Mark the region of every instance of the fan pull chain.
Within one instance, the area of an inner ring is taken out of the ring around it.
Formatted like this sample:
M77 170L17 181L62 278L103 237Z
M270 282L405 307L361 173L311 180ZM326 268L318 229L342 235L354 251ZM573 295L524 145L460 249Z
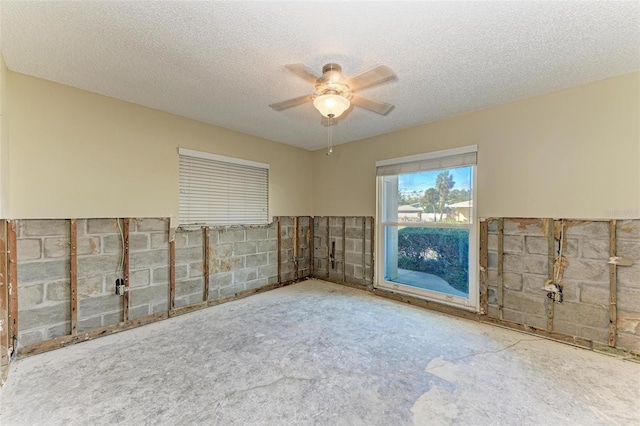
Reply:
M328 116L329 120L328 133L328 150L327 155L331 155L333 151L332 130L332 123L334 115L333 114L329 114Z

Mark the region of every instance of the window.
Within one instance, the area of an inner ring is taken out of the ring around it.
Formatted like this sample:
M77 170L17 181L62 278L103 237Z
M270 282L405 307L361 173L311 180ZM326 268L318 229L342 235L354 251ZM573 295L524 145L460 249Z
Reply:
M477 223L475 207L475 173L477 158L477 146L461 148L377 162L378 200L378 256L377 286L470 309L477 310L478 297L476 260L477 246Z
M179 159L180 197L179 199L180 225L191 224L228 225L235 224L265 224L269 222L268 213L268 177L269 165L261 163L179 148Z

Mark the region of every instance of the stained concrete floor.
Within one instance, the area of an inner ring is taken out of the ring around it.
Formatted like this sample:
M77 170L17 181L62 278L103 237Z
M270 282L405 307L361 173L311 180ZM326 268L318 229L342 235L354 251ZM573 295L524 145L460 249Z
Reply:
M640 424L640 365L505 329L438 314L337 285L312 280L150 325L13 362L8 381L0 393L0 425L80 425L206 424L278 425L301 424L342 425L447 425L545 425Z

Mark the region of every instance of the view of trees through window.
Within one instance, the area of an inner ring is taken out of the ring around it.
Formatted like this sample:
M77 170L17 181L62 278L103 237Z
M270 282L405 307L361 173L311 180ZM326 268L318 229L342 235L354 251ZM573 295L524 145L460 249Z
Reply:
M395 233L393 240L393 252L397 243L397 255L388 259L394 262L398 268L388 269L388 280L455 295L469 295L469 233L472 222L473 202L472 186L473 174L473 166L448 169L400 174L392 181L397 182L397 225L389 227L389 231Z

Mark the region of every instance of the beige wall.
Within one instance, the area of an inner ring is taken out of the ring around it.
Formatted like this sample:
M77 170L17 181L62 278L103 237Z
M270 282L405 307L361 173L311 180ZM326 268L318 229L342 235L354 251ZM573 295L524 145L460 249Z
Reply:
M444 120L335 147L333 156L326 156L324 150L314 151L314 215L375 215L375 161L379 160L476 144L479 150L478 179L478 212L480 217L536 217L581 218L640 217L640 73L633 73ZM400 107L391 114L402 113Z
M312 213L311 185L312 181L310 152L129 103L13 72L8 72L9 104L9 135L11 154L10 184L11 218L166 217L178 217L178 159L177 148L181 147L262 162L270 163L270 215L308 215Z
M0 51L0 218L6 218L10 215L9 202L9 146L8 135L7 116L6 112L7 108L7 75L8 71Z

